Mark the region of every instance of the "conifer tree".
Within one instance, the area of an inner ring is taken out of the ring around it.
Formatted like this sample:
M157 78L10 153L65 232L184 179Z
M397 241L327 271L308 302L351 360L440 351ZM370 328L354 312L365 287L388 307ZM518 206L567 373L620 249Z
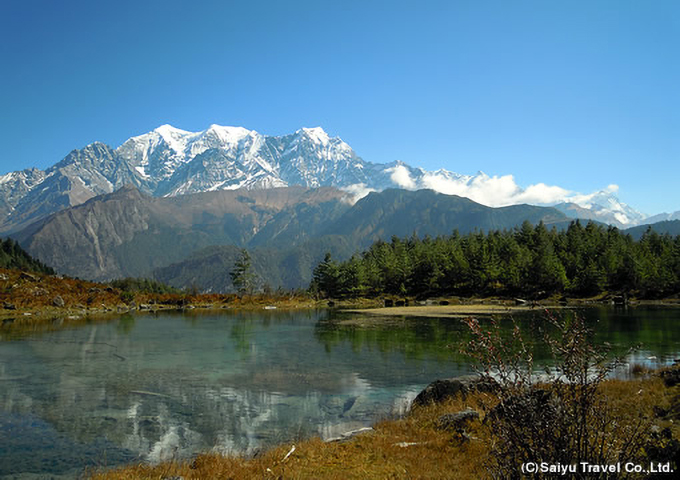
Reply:
M249 254L246 249L242 249L239 257L235 263L230 275L233 284L235 288L240 295L248 294L252 294L255 286L255 276L252 270L251 259Z

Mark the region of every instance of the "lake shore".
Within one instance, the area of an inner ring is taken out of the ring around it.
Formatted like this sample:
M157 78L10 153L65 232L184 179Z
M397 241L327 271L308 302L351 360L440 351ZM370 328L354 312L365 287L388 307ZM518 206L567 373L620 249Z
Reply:
M523 305L513 306L508 305L486 304L479 304L471 305L459 304L457 305L436 305L414 306L387 307L359 309L347 309L342 311L349 313L353 313L376 316L386 316L390 317L397 316L439 318L451 317L452 318L465 318L471 316L483 316L503 314L509 314L515 312L537 311L543 308L566 308L558 305L542 307L535 307Z
M431 304L387 307L343 308L342 312L348 314L346 318L339 320L340 325L351 325L361 327L369 327L379 324L396 321L400 318L441 318L462 319L470 317L487 317L497 315L510 315L514 313L552 311L563 309L570 309L596 306L601 305L611 305L610 301L599 299L572 299L568 302L546 301L538 303L525 303L494 298L485 299L457 299L455 304L445 300L446 305L435 305ZM628 303L629 307L655 305L669 307L680 307L680 303L675 298L659 301L635 301Z
M382 421L354 436L338 441L325 442L318 438L289 442L251 457L234 455L228 456L207 453L190 460L165 462L158 465L136 464L107 471L89 472L93 479L108 480L147 478L237 478L241 479L282 478L359 479L406 478L479 479L493 478L486 466L493 465L494 459L491 452L495 441L492 425L493 417L489 415L499 398L491 392L476 391L465 395L454 395L440 402L414 408L404 418ZM680 386L666 383L659 374L646 371L628 380L607 380L600 387L603 398L618 415L621 423L634 425L638 418L651 418L648 435L651 442L658 441L656 432L663 432L672 439L678 439L680 428L673 420L680 406L678 402ZM480 414L467 423L463 430L447 428L441 420L457 413L471 410Z
M567 299L550 298L535 302L500 298L440 298L416 303L414 299L409 299L410 305L384 307L385 298L361 298L333 301L316 299L303 293L258 294L243 296L232 294L166 293L130 292L104 284L58 276L4 269L0 269L0 328L4 330L27 329L43 327L51 330L88 321L117 318L121 315L131 313L169 311L221 311L244 310L337 308L342 311L374 317L377 322L379 318L418 317L464 318L471 316L484 316L526 311L612 304L612 299L606 295L591 298ZM660 300L644 300L630 299L628 306L647 305L680 306L680 298L668 298Z

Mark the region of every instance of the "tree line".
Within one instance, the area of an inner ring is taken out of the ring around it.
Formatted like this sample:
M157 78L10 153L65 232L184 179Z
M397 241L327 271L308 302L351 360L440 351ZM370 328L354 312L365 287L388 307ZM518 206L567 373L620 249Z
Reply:
M38 260L34 259L23 250L16 241L10 238L3 239L5 240L0 239L0 268L14 269L50 274L54 274L53 269L47 266Z
M548 229L542 222L534 226L527 221L513 230L478 232L462 235L455 231L450 236L428 237L392 238L390 242L377 241L366 251L342 262L335 261L330 254L315 268L310 290L317 295L328 298L369 297L392 295L422 298L447 295L476 296L522 296L537 298L560 294L583 297L596 295L606 292L632 294L642 298L659 298L680 292L680 236L661 235L649 228L638 242L612 225L608 227L589 222L584 226L577 219L566 230Z

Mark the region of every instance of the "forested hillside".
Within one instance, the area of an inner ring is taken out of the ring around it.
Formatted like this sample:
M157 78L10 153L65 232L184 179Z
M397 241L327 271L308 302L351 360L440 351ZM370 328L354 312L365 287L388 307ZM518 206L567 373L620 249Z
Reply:
M528 221L517 229L460 235L456 232L450 236L428 237L392 238L391 242L376 241L367 251L344 262L335 262L329 254L315 269L311 289L323 296L332 297L378 296L386 294L420 297L447 295L520 295L534 298L562 294L584 297L606 292L631 293L646 298L656 298L680 292L680 238L648 231L637 241L613 227L605 227L589 222L585 227L576 220L566 230L548 229L542 222L534 227Z
M54 273L52 269L29 255L10 237L4 240L0 240L0 268L13 269L51 274Z

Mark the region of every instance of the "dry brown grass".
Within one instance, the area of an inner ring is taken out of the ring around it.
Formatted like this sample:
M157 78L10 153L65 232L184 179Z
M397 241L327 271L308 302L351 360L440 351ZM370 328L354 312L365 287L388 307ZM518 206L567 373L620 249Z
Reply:
M295 443L295 451L284 461L293 443L283 444L254 458L205 454L186 462L168 462L156 466L134 465L110 471L94 473L93 478L98 480L183 478L188 479L443 479L481 479L490 478L486 469L493 440L488 423L482 419L472 422L465 430L472 440L465 440L455 433L437 428L437 419L444 414L472 408L480 412L488 411L498 400L490 393L476 393L463 398L458 397L442 404L414 409L406 418L382 421L376 424L373 432L366 433L344 442L324 443L319 437ZM601 391L615 415L633 424L643 415L661 428L670 427L677 439L680 430L673 423L654 417L654 405L667 409L678 392L678 387L666 388L657 376L627 381L609 380L601 384ZM403 441L412 445L405 447L398 446Z
M136 465L93 475L94 479L159 479L178 476L188 479L209 479L213 478L236 479L308 479L312 478L335 479L449 479L486 478L484 466L488 440L488 429L479 421L473 422L467 430L474 440L463 441L454 434L436 428L436 419L443 414L462 410L468 407L481 408L481 403L492 401L488 398L469 397L467 401L455 399L444 404L417 409L405 419L378 422L372 432L365 433L344 442L324 442L318 437L294 444L296 448L287 460L283 460L293 444L282 445L254 458L224 457L213 454L201 455L190 462L170 462L156 466ZM402 441L412 445L404 447L399 445Z
M137 293L128 294L108 285L76 279L36 273L27 273L16 270L0 269L0 332L23 333L56 330L89 322L117 318L120 313L139 309L143 305L145 310L182 309L180 308L259 310L271 305L283 310L318 307L322 305L305 295L288 293L240 297L232 294L200 294L192 295L180 293L168 294Z

